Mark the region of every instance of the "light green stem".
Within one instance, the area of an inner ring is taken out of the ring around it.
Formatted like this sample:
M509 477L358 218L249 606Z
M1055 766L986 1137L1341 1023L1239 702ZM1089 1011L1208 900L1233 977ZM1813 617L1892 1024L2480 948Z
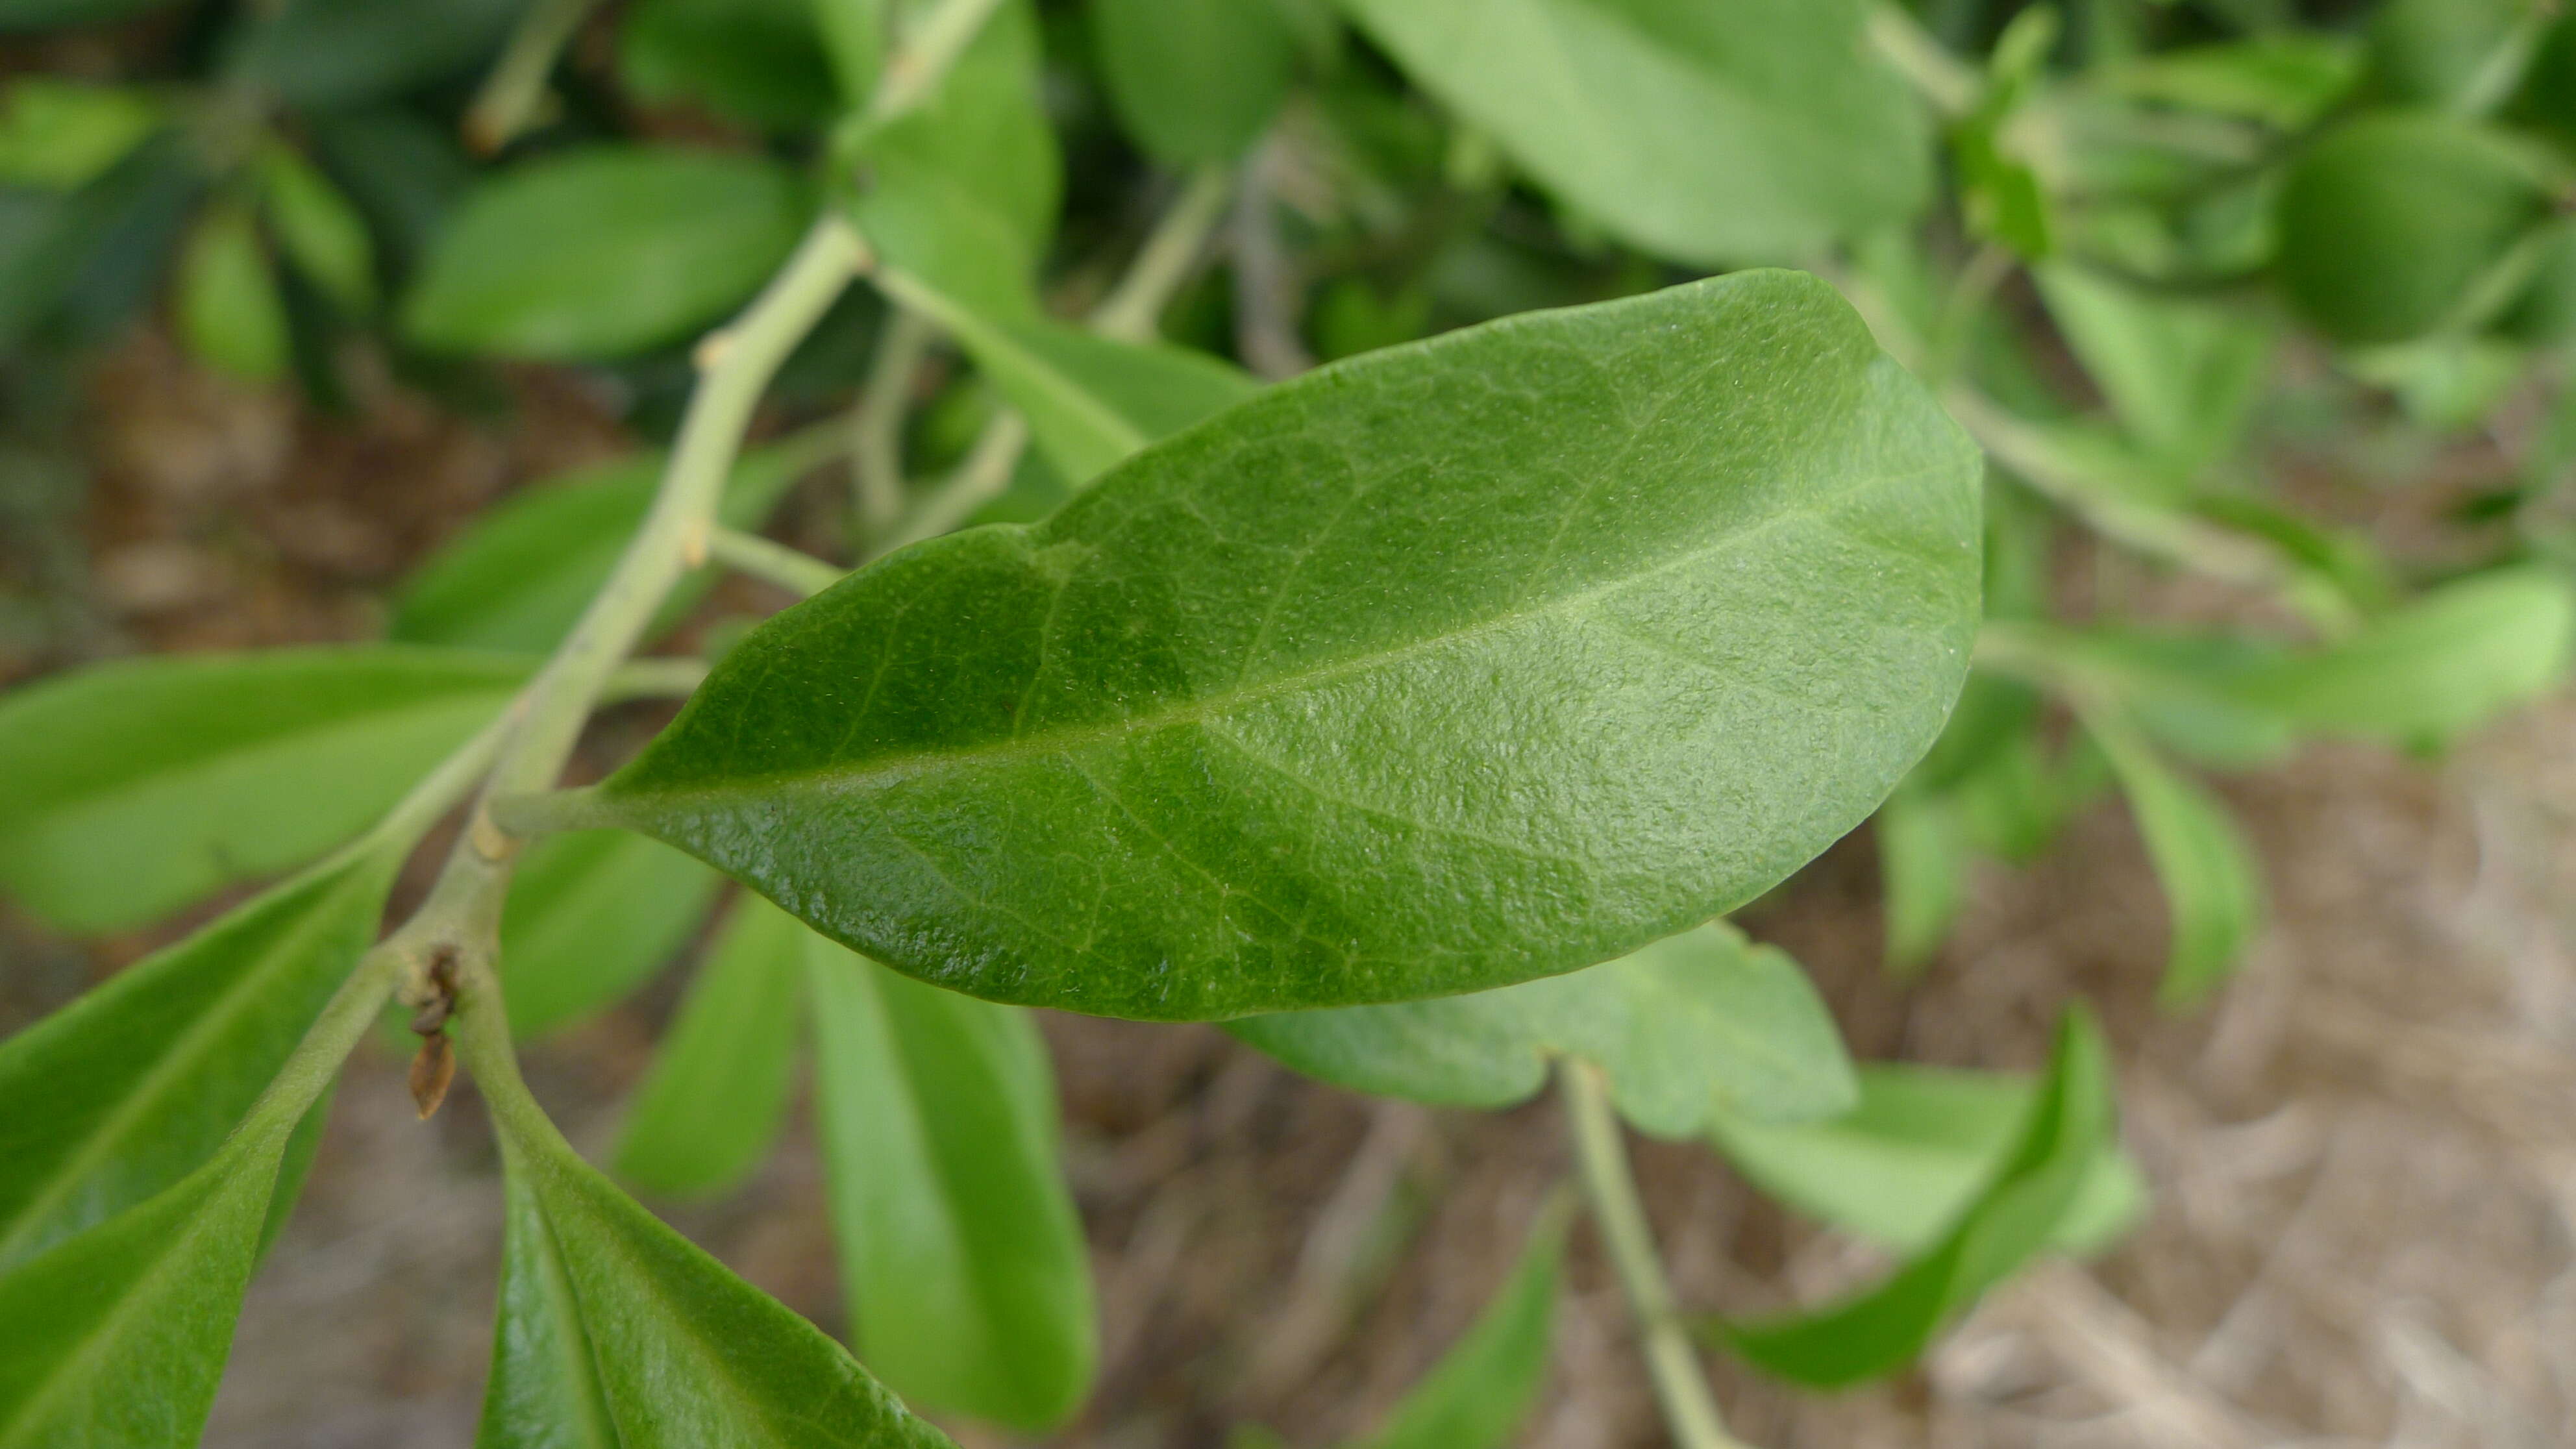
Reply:
M1866 23L1867 37L1876 50L1945 118L1958 118L1974 107L1985 84L1978 71L1949 52L1910 12L1892 0L1881 0L1871 6Z
M720 527L710 535L710 555L716 562L804 597L824 591L847 575L844 570L821 559L755 534Z
M902 430L919 370L936 335L932 323L915 310L896 304L887 320L857 404L850 443L857 539L863 544L880 537L900 518L906 495L901 446Z
M884 68L870 103L862 136L884 128L924 103L936 90L952 66L998 8L1001 0L940 0L928 13L924 14L900 37L897 49Z
M1210 234L1223 217L1232 183L1229 170L1212 164L1198 170L1155 227L1124 276L1090 316L1090 327L1103 335L1127 342L1144 342L1159 335L1158 318L1204 250Z
M1628 1164L1604 1075L1598 1065L1568 1058L1559 1069L1562 1097L1582 1181L1600 1236L1621 1282L1641 1338L1641 1348L1660 1407L1678 1449L1746 1449L1725 1428L1671 1294Z
M469 146L486 156L499 151L528 126L543 96L546 81L559 56L597 0L539 0L520 21L503 52L464 115L462 129Z

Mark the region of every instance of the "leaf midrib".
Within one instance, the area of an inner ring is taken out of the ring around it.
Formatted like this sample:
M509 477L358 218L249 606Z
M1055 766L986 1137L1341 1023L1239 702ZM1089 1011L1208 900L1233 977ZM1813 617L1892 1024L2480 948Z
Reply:
M1373 671L1410 658L1536 620L1574 613L1644 582L1728 555L1773 529L1817 521L1876 488L1943 471L1934 465L1897 473L1871 475L1811 506L1784 509L1726 534L1715 541L1614 580L1553 597L1534 607L1515 610L1370 654L1335 660L1311 669L1185 700L1165 709L1099 723L1067 726L960 747L919 751L849 764L838 762L758 773L731 774L714 784L617 789L615 781L576 794L594 801L641 797L673 799L724 795L747 786L817 781L847 787L894 783L946 767L1050 756L1139 734L1205 723L1271 699ZM1903 551L1864 536L1854 541L1889 552Z

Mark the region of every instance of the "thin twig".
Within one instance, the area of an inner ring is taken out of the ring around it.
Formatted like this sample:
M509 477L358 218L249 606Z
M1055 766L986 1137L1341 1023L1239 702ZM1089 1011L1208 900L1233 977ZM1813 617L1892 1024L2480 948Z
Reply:
M1237 350L1254 373L1276 381L1310 370L1315 363L1296 333L1296 281L1278 233L1276 207L1269 177L1276 142L1275 134L1255 147L1242 164L1230 231L1235 265Z
M460 128L469 148L482 155L496 154L530 125L544 99L546 82L560 55L598 0L538 0L515 28L503 52L465 113Z
M1153 229L1120 281L1090 315L1089 325L1102 335L1129 342L1143 342L1158 336L1160 315L1200 257L1217 222L1223 215L1232 180L1224 167L1211 165L1199 169Z
M936 334L932 324L916 310L896 304L887 319L856 406L850 440L856 539L863 542L879 537L899 519L906 497L901 444L903 427L919 372Z
M846 571L824 560L758 535L727 528L717 528L709 535L709 555L715 562L803 597L822 592L846 576Z
M869 552L870 559L957 528L977 510L1006 491L1030 436L1027 424L1018 412L1006 410L995 415L979 434L965 460L930 493L919 501L900 527Z

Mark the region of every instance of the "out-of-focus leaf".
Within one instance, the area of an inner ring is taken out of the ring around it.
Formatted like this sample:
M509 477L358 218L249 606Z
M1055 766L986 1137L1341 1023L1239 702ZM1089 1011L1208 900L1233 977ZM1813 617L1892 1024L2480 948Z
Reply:
M403 307L403 324L410 337L432 347L552 360L619 356L676 341L748 298L792 249L810 214L810 196L794 172L774 162L749 156L618 146L557 155L514 168L476 190L446 226Z
M512 1030L521 1037L537 1036L575 1023L619 1000L679 952L699 926L721 882L698 862L658 843L626 832L596 831L549 837L530 847L510 891L501 925L502 961L510 981L508 1003Z
M2370 63L2381 88L2395 103L2448 108L2459 101L2532 5L2527 0L2387 0L2373 14L2367 31Z
M455 136L406 109L388 106L305 117L316 157L365 218L373 241L382 247L391 277L407 275L427 256L451 212L476 183L475 172Z
M1534 1225L1513 1271L1470 1328L1391 1411L1378 1429L1354 1443L1349 1449L1502 1449L1513 1441L1543 1387L1550 1354L1568 1212L1559 1207L1545 1211Z
M668 1227L579 1158L528 1096L504 1047L469 1052L467 1061L490 1106L503 1144L508 1209L499 1315L477 1449L954 1449L948 1438L915 1417L841 1348L804 1319L745 1282Z
M280 144L264 149L259 162L266 216L289 260L352 317L372 312L376 298L374 250L362 216L325 176L296 152Z
M0 1043L0 1268L19 1262L168 1188L209 1159L259 1096L373 935L396 861L363 855L316 867L231 911L198 932L134 965L67 1007Z
M396 640L501 651L547 652L557 645L604 582L650 507L665 462L660 454L647 454L585 470L531 487L487 511L410 575L394 602L388 633ZM779 449L753 451L737 463L719 513L727 527L756 531L800 472L796 459ZM656 632L677 623L702 597L714 574L704 569L685 577L657 618Z
M1791 1125L1757 1124L1721 1115L1714 1128L1718 1150L1763 1191L1825 1223L1909 1256L1931 1250L2002 1168L2033 1108L2038 1083L2024 1075L1866 1062L1859 1067L1860 1103L1852 1112L1833 1121ZM2114 1138L2105 1135L2087 1167L2080 1187L2046 1236L2050 1249L2080 1256L2102 1251L2134 1225L2148 1206L2144 1176Z
M855 1349L891 1386L916 1402L1035 1432L1060 1423L1078 1407L1095 1372L1097 1333L1086 1249L1058 1159L1056 1095L1044 1046L1026 1013L912 981L808 933L807 972L816 1023L819 1126Z
M40 331L78 342L102 339L117 331L162 287L170 253L205 185L202 171L191 151L176 135L149 138L95 179L31 216L0 262L0 349L14 349Z
M895 273L885 279L890 294L936 319L965 345L991 380L1026 418L1038 444L1063 479L1076 489L1147 444L1251 397L1261 386L1242 370L1212 357L1168 344L1123 342L1046 319L995 322L907 276Z
M64 191L83 186L104 173L165 122L165 112L152 96L135 88L68 81L40 75L22 75L12 79L0 94L0 182Z
M285 649L238 655L161 656L96 666L21 689L0 707L0 887L60 930L94 932L139 925L228 884L302 863L373 822L431 767L496 715L526 676L527 661L449 651L376 646Z
M2553 135L2563 146L2576 148L2576 13L2562 16L2541 38L2525 71L2522 88L2509 109L2512 117Z
M2167 1006L2184 1007L2201 1000L2232 971L2259 928L2263 912L2259 867L2224 806L2201 786L2168 768L2128 721L2107 710L2088 712L2085 722L2119 782L2162 888L2170 918L2171 946L2160 998Z
M1485 132L1549 188L1630 241L1676 260L1715 265L1789 259L1910 216L1925 198L1929 179L1928 133L1903 83L1877 63L1862 35L1862 10L1853 0L1741 0L1724 6L1675 4L1668 0L1342 0L1344 9L1422 85Z
M1910 976L1930 960L1947 937L1965 901L1968 871L1974 857L1954 803L1936 793L1906 788L1891 796L1873 819L1881 867L1886 962L1892 973Z
M2278 199L2279 273L2294 306L2319 329L2343 343L2397 342L2420 336L2443 323L2483 277L2546 212L2546 197L2526 159L2507 139L2474 123L2432 112L2376 112L2336 127L2293 163Z
M2186 478L2234 444L2262 381L2273 339L2263 323L2215 305L2154 297L2070 262L2043 267L2035 274L2053 317L2128 433L2167 468Z
M2256 120L2286 131L2311 124L2350 90L2362 74L2363 58L2360 48L2346 36L2287 31L2220 43L2186 47L2120 62L2102 81L2118 94Z
M182 253L177 276L176 322L181 337L197 360L236 377L254 381L270 381L286 371L291 349L284 305L252 215L246 208L220 203L200 217Z
M1495 990L1421 1001L1245 1017L1225 1024L1231 1033L1309 1075L1360 1091L1447 1106L1500 1108L1535 1095L1557 1056L1583 1057L1606 1069L1615 1106L1639 1130L1670 1139L1697 1135L1720 1110L1763 1121L1808 1121L1845 1111L1853 1100L1851 1068L1830 1016L1797 963L1775 948L1750 944L1728 925L1711 923L1595 968Z
M1090 32L1101 72L1122 125L1152 157L1176 166L1232 161L1260 134L1285 99L1297 65L1297 38L1275 0L1090 0Z
M2557 222L2540 246L2531 282L2499 318L2499 330L2518 341L2547 346L2576 337L2576 219Z
M757 896L741 894L668 1031L633 1101L613 1156L618 1173L642 1188L664 1194L702 1196L721 1193L738 1184L767 1154L782 1124L796 1064L799 991L806 927Z
M886 261L988 318L1022 320L1037 316L1033 274L1055 224L1062 188L1062 163L1041 102L1039 29L1028 0L1004 0L923 106L870 138L864 153L872 183L854 204L856 221Z
M854 109L864 106L874 91L889 35L891 13L899 0L810 0L812 20L846 107Z
M690 100L759 127L783 132L827 121L838 108L838 94L808 0L647 0L626 10L619 29L618 70L627 87L646 100Z
M2115 1134L2112 1076L2098 1029L2079 1007L2063 1021L2048 1074L2008 1155L1940 1240L1875 1289L1813 1314L1773 1323L1713 1325L1717 1341L1769 1373L1819 1389L1845 1386L1893 1371L1915 1357L1944 1324L2050 1244L2052 1235L2084 1193L2095 1164Z
M231 61L237 77L273 91L298 110L342 109L411 92L438 81L478 70L499 48L528 0L288 0L257 12Z

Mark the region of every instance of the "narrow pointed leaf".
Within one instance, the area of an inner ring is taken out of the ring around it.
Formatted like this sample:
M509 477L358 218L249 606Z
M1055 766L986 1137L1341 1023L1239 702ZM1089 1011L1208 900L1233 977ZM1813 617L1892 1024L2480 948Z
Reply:
M1767 1372L1812 1387L1842 1387L1892 1371L1913 1359L1945 1323L2047 1246L2052 1232L2083 1193L2093 1164L2114 1132L2111 1076L2103 1043L2089 1016L2078 1009L2062 1023L2050 1070L2008 1158L1937 1244L1870 1292L1815 1314L1770 1324L1716 1325L1712 1332L1725 1346Z
M1058 1158L1056 1102L1045 1048L1025 1013L911 981L808 934L808 977L816 1022L819 1125L856 1351L890 1386L921 1404L1034 1432L1059 1423L1079 1405L1095 1369L1096 1331L1086 1251Z
M525 1173L504 1172L504 1250L493 1354L475 1449L622 1449L612 1417L604 1401L593 1346L583 1324L583 1314L549 1224Z
M444 651L379 647L278 649L243 655L168 656L100 665L18 691L0 707L0 888L61 930L92 932L140 925L231 883L300 864L361 830L388 809L422 774L494 717L525 678L526 661Z
M802 956L811 932L763 899L746 893L737 902L637 1092L613 1158L620 1175L649 1191L677 1195L712 1195L734 1187L766 1156L783 1122L797 1057Z
M573 1025L616 1002L676 956L700 925L722 882L704 867L669 848L625 832L599 831L548 838L531 847L512 886L502 921L502 958L510 978L509 1010L514 1033L531 1037Z
M1449 1106L1499 1108L1527 1099L1544 1087L1550 1062L1561 1054L1585 1057L1607 1070L1617 1108L1639 1129L1665 1138L1697 1135L1721 1112L1767 1121L1797 1121L1838 1115L1855 1100L1851 1068L1832 1020L1797 964L1776 948L1752 945L1725 924L1712 923L1602 966L1493 991L1414 1002L1257 1016L1229 1022L1227 1030L1305 1073L1362 1092Z
M1719 1150L1763 1191L1811 1216L1907 1256L1931 1250L2001 1167L2028 1118L2039 1083L2029 1076L1873 1062L1859 1068L1860 1105L1841 1118L1808 1124L1760 1124L1721 1114L1714 1133ZM2052 1250L2081 1255L2102 1250L2135 1223L2146 1207L2146 1186L2138 1167L2114 1139L2105 1138L2087 1169L2082 1187L2048 1235Z
M2184 1007L2203 998L2231 973L2260 926L2263 908L2259 871L2251 851L2224 806L2201 785L2170 768L2126 722L2097 713L2087 716L2088 726L2119 783L2143 839L2165 897L2171 924L2169 960L2160 995L2165 1004Z
M1259 391L1259 384L1243 371L1209 356L1171 345L1126 343L1042 318L1000 322L978 314L920 281L897 272L883 279L890 293L936 319L972 353L979 366L1027 420L1039 447L1066 481L1077 489L1142 447L1242 401Z
M602 787L530 807L534 822L630 825L679 844L769 894L824 933L920 978L990 998L1165 1020L1391 1000L1511 984L1612 958L1742 904L1860 822L1929 745L1962 681L1979 596L1977 453L1828 287L1802 274L1752 271L1590 308L1524 316L1351 360L1284 384L1132 458L1043 525L983 527L904 550L762 626L733 651L661 739Z
M1551 1208L1535 1225L1510 1277L1470 1328L1392 1411L1384 1424L1352 1449L1501 1449L1511 1443L1543 1387L1551 1349L1568 1212Z
M374 935L394 863L364 857L317 868L244 904L185 940L136 964L63 1010L0 1043L0 1266L16 1263L169 1187L210 1158L255 1102Z

